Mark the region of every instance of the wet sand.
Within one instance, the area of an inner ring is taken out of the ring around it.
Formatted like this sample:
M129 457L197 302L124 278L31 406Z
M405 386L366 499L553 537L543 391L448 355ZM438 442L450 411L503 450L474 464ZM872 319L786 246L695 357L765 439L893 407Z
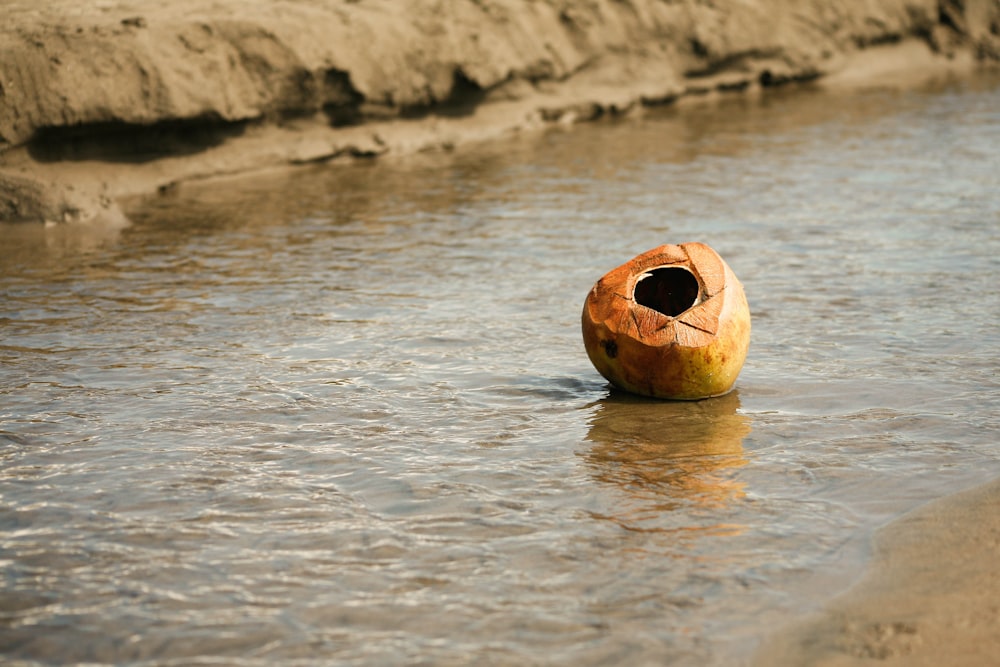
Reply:
M1000 479L984 486L932 502L883 528L876 536L874 560L863 578L845 594L834 599L822 612L796 626L784 630L763 644L753 664L763 666L802 665L837 667L869 665L900 666L983 666L1000 664Z

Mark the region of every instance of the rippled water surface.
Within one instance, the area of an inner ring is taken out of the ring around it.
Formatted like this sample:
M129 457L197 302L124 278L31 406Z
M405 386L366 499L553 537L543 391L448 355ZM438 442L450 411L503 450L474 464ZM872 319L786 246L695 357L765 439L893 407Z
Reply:
M133 207L133 226L117 231L1 226L0 287L0 657L29 663L202 664L738 664L767 632L822 603L860 573L873 529L916 505L999 475L1000 82L994 76L909 90L786 91L519 138L467 150L349 167L333 166L187 188ZM755 320L751 352L733 395L696 403L653 403L612 392L585 358L578 321L586 292L605 271L658 244L694 240L714 246L744 282Z

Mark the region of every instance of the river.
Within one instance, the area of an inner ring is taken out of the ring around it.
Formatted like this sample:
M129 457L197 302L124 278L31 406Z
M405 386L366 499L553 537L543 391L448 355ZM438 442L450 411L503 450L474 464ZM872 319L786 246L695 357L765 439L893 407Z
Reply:
M325 165L186 186L128 206L128 228L0 225L0 656L16 664L198 665L741 664L766 634L816 608L861 575L875 529L917 505L1000 476L1000 332L1000 78L992 74L908 87L830 92L808 86L676 107L468 148L351 165ZM614 393L588 362L579 331L583 300L600 275L651 247L690 240L714 246L744 284L753 316L752 347L733 394L694 403L656 402Z

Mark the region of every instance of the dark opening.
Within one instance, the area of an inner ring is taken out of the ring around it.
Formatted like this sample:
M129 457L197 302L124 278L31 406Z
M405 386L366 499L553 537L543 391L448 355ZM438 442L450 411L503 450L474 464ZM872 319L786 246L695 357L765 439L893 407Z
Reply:
M247 125L246 121L226 121L214 116L205 115L200 117L160 121L152 124L144 124L119 121L95 122L75 125L40 127L27 145L28 155L41 162L98 160L137 164L165 157L194 154L223 143L228 139L242 135Z
M697 279L689 270L678 267L662 267L651 271L637 282L634 289L634 298L637 303L672 317L677 316L696 304L699 293L699 285Z
M333 127L356 125L363 121L360 106L365 97L353 86L348 72L332 68L324 72L322 87L323 110Z
M447 97L443 100L431 101L426 104L404 107L401 111L401 117L409 119L418 119L432 115L455 118L468 116L474 113L476 109L485 99L488 93L477 83L468 77L461 68L456 68L453 73L453 80L452 87Z

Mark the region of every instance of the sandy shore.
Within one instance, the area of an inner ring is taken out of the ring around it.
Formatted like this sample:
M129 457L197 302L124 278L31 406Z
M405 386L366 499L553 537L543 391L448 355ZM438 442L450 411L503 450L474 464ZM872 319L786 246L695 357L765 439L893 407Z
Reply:
M154 3L147 0L103 0L96 2L8 0L0 24L0 220L73 221L120 216L116 203L121 197L155 192L189 180L313 162L365 159L424 150L448 150L556 123L566 124L719 94L738 94L804 80L862 80L878 69L917 72L1000 60L1000 1L988 0L844 0L838 3L767 0L707 3L696 0L536 0L286 0L282 2L227 0Z
M919 667L981 667L1000 664L1000 479L990 484L931 503L903 517L877 533L875 559L864 578L849 591L831 602L821 614L781 633L763 646L754 663L761 666L803 665L833 667L872 665Z

